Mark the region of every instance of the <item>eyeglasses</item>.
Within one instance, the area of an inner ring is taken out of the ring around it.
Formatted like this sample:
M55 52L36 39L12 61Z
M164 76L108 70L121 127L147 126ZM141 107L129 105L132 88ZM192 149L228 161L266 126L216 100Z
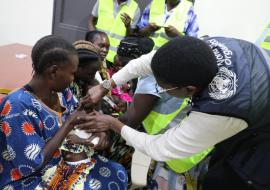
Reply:
M161 94L175 89L178 89L180 87L174 87L166 89L165 89L161 87L156 83L155 87L156 91L157 94Z

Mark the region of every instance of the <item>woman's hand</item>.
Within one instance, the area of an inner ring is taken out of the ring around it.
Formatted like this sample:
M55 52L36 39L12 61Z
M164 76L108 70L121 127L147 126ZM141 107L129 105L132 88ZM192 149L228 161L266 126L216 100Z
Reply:
M84 109L87 110L93 109L100 101L103 97L104 96L108 93L108 90L107 90L100 85L97 85L88 90L87 95L81 99L80 104L79 102L80 106L78 106Z
M130 27L131 21L131 19L129 15L125 13L122 13L121 15L121 19L124 24L126 28Z
M167 36L172 38L182 36L180 32L173 26L169 25L169 26L164 28L167 35Z
M157 25L155 24L157 23L149 23L147 26L147 30L149 30L149 32L153 32L152 33L160 29L161 27Z
M90 133L95 133L102 132L110 130L110 125L112 117L111 116L102 114L96 111L91 112L93 113L86 115L88 116L83 117L84 122L76 126L76 129L84 130L85 132Z
M85 116L82 118L83 122L82 124L76 125L76 128L83 130L84 130L89 133L94 133L106 131L111 129L119 133L120 133L122 128L124 125L117 119L108 115L106 115L93 111L94 115L89 115Z
M72 130L74 127L75 126L84 122L84 119L83 118L87 115L85 111L83 110L75 110L67 119L64 123L64 125L62 126L68 127L69 130Z

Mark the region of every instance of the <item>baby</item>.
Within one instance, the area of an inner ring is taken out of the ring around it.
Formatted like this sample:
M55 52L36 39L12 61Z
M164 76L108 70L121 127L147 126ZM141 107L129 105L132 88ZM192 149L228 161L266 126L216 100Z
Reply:
M95 159L91 159L94 153L94 149L88 145L95 146L99 143L99 137L92 137L91 139L92 134L78 129L73 129L67 136L62 145L60 149L61 149L62 159L58 165L48 169L45 173L42 178L42 183L35 189L37 190L44 189L42 190L48 189L53 190L64 189L68 189L68 187L72 186L76 189L84 189L84 184L92 168L94 168L96 161Z

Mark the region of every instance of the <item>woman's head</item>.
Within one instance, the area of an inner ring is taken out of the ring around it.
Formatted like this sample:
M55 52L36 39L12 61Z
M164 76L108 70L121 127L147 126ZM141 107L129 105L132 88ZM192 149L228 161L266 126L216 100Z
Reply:
M57 36L50 35L42 38L34 45L31 55L32 59L32 64L35 75L43 76L44 79L49 81L48 82L53 91L61 91L67 87L74 79L74 75L77 69L78 64L78 60L77 53L74 47L70 43L63 39Z
M125 66L130 60L135 59L141 56L141 55L149 53L153 49L154 43L152 39L141 35L129 35L122 39L118 47L117 54L115 58L115 64L118 65Z
M154 56L152 60L151 65L154 75L159 85L166 90L169 89L176 88L167 92L170 94L179 97L191 96L198 91L207 87L216 74L218 70L215 57L210 47L203 41L192 37L185 36L183 37L174 39L170 41L159 49Z
M75 78L87 83L93 80L95 76L96 73L100 67L100 61L99 51L95 45L90 42L82 40L78 40L80 41L77 41L73 44L78 54L79 60L78 70L77 70Z
M96 30L94 31L90 31L86 33L85 40L90 42L94 44L95 45L100 48L100 54L102 61L105 60L106 57L108 53L110 45L109 39L106 33L105 33L101 31Z

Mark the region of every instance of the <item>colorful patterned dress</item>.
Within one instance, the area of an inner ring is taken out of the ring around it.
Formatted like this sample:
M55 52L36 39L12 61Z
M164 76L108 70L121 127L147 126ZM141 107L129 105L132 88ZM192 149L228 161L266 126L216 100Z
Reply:
M52 159L42 168L41 168L44 158L43 151L46 142L52 138L67 117L75 108L77 102L70 90L66 89L63 93L58 93L61 104L67 110L63 113L58 113L50 109L31 93L23 88L22 88L7 96L0 104L0 189L7 190L31 190L40 184L43 173L49 168L51 168L57 165L61 159L60 150L56 151ZM116 163L114 163L102 157L95 156L91 159L96 163L92 169L84 182L84 189L88 190L109 189L117 186L120 189L126 189L127 183L127 178L126 173L122 166ZM76 173L79 175L84 174L83 173ZM72 186L67 188L72 190Z

